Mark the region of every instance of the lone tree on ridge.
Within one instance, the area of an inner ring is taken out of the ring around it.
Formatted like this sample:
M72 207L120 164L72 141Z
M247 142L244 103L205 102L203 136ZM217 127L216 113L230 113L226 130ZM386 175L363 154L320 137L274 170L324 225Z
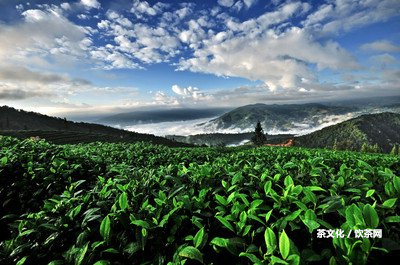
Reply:
M251 140L255 144L253 145L259 146L263 145L266 141L267 139L265 135L261 126L261 124L259 120L255 128L255 133Z

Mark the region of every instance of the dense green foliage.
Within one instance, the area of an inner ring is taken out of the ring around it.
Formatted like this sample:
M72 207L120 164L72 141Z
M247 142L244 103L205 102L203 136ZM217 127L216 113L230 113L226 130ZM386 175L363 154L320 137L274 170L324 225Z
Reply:
M400 114L392 113L381 113L377 114L373 114L363 115L335 125L327 127L307 135L301 136L296 138L296 145L317 148L335 148L341 150L360 150L370 152L382 152L389 153L396 144L400 144Z
M300 264L359 264L388 262L390 258L399 258L400 222L398 198L400 194L400 156L272 147L250 148L171 148L143 143L130 144L114 143L97 143L74 145L53 145L44 141L22 140L0 136L0 170L1 226L0 264L166 264L170 262L174 264ZM383 238L365 238L319 239L316 235L316 228L351 229L379 228L383 230Z

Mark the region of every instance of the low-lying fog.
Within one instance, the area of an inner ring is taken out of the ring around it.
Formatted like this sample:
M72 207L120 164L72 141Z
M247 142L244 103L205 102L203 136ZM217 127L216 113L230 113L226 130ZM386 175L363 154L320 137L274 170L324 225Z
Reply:
M115 126L127 130L142 133L153 134L158 136L173 135L180 135L185 136L190 135L210 133L240 133L253 131L254 127L246 129L235 128L221 129L217 129L214 125L207 122L214 118L202 118L204 119L199 119L183 121L154 123L148 124L139 124L128 126ZM272 135L281 134L287 134L302 135L310 133L323 128L329 126L339 123L357 116L360 114L358 113L350 113L343 115L331 115L319 118L317 127L314 122L304 120L292 124L292 128L285 130L278 128L264 128L265 132Z

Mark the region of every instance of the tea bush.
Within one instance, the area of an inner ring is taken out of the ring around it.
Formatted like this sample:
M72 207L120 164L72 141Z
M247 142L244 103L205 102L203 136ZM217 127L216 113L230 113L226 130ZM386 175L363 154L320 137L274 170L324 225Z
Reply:
M71 145L53 145L44 141L18 140L8 137L0 137L0 183L1 213L0 264L97 264L360 264L377 264L399 257L400 227L399 205L400 185L400 156L276 147L246 148L171 148L143 143L130 144L116 143L99 143ZM345 238L317 238L317 229L343 229ZM355 238L354 231L360 229L382 229L382 238ZM354 234L347 238L350 229Z

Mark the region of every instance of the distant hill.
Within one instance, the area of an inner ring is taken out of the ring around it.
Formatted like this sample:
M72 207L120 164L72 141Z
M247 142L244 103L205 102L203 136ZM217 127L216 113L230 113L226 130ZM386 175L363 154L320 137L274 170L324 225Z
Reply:
M127 131L97 124L69 121L65 119L48 116L33 112L29 112L12 108L7 106L0 106L0 135L8 135L23 138L34 136L38 136L44 139L58 143L67 143L90 142L97 141L120 142L125 142L148 141L157 144L161 144L169 146L188 146L188 145L180 143L161 137L156 136L149 134L144 134Z
M204 118L212 118L222 114L230 110L226 108L216 108L200 109L182 108L177 109L165 109L149 110L137 111L126 113L121 113L102 118L98 120L99 123L108 124L130 125L151 123L168 122L178 121L199 119Z
M378 114L371 114L363 115L335 125L327 127L307 135L297 137L295 142L297 146L324 148L334 148L348 150L360 150L364 147L370 150L376 144L382 152L389 152L394 145L400 145L400 114L394 113L380 113Z
M276 105L256 104L243 106L226 113L219 117L203 124L204 125L217 130L233 128L238 128L244 130L253 129L256 123L260 121L263 128L267 132L272 130L283 131L296 129L301 130L313 128L337 118L339 123L341 118L337 115L344 115L356 111L357 109L345 106L341 107L331 106L327 106L322 104L312 103L308 104L296 104Z

